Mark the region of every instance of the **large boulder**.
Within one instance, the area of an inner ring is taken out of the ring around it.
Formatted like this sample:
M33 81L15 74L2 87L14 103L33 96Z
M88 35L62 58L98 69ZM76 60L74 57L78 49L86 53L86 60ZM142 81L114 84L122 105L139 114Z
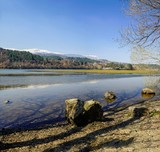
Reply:
M72 99L70 99L65 101L66 107L65 112L65 116L68 122L77 126L81 126L81 125L83 122L83 116L84 110L83 105L84 107L84 102L76 98Z
M85 110L84 114L84 118L86 121L88 123L99 120L102 120L103 116L103 112L102 108L100 104L100 102L93 100L88 100L90 101L85 101L84 106L84 110Z
M116 96L114 92L110 91L109 91L105 93L104 96L107 101L112 101L116 100L117 97Z
M142 90L142 94L151 94L155 95L155 93L152 89L148 88L145 88Z
M65 101L66 105L66 111L65 115L68 122L76 126L84 126L91 122L99 120L101 120L103 116L103 112L102 108L100 104L100 102L92 100L86 101L84 102L76 98L74 99L70 99Z

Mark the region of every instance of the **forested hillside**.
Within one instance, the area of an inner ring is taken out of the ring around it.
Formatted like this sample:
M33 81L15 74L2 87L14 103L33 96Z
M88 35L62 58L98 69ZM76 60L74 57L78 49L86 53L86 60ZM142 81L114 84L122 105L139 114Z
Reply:
M56 55L51 55L47 56L42 54L40 55L33 54L29 52L25 51L19 51L0 48L0 68L11 68L20 69L18 68L25 69L32 68L51 69L105 69L124 70L132 70L140 68L140 69L144 68L145 69L149 68L150 69L160 69L160 66L151 64L149 65L134 65L126 63L111 62L107 60L96 60L85 57L64 57Z
M92 63L96 61L86 58L64 58L66 59L56 56L42 56L33 54L29 52L23 51L15 51L7 49L0 48L0 68L57 68L55 69L63 68L61 69L69 68L73 68L77 69L81 68L86 69L94 68Z

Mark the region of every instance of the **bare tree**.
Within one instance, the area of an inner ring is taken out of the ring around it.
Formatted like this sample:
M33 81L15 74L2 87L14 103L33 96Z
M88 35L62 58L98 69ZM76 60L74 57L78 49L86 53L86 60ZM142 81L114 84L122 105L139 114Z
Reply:
M130 26L123 31L122 36L127 43L130 44L134 44L146 47L154 44L156 47L159 43L160 39L160 0L129 0L129 7L127 11L126 10L127 14L133 17L134 21Z
M147 64L151 63L149 64L156 64L160 65L160 51L156 49L155 51L152 47L152 50L149 50L149 48L147 49L141 46L136 46L132 48L131 53L131 58L134 63L145 64L145 63Z
M128 4L128 8L126 11L127 15L129 15L132 17L133 21L130 26L129 26L121 32L122 39L125 44L131 44L132 47L131 56L132 61L140 63L155 63L160 65L160 0L127 0Z

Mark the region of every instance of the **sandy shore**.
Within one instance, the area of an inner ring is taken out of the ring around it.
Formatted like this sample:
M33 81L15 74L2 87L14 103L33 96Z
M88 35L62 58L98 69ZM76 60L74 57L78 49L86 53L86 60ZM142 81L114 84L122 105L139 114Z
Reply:
M105 112L104 115L104 120L101 122L94 122L84 127L75 127L70 125L65 122L61 124L52 125L41 128L35 130L17 131L18 132L10 131L5 131L1 132L0 137L0 150L3 152L33 152L58 152L63 151L61 152L69 151L74 152L78 151L85 152L91 151L100 152L133 152L160 152L160 100L155 101L148 101L141 103L125 108L121 107L121 108Z

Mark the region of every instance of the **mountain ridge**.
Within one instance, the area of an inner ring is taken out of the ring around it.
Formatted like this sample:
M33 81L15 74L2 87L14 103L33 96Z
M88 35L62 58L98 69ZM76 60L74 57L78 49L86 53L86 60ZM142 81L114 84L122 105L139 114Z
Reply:
M54 69L104 69L123 70L130 70L137 69L137 66L140 66L135 64L133 65L129 63L112 62L105 59L100 59L98 60L80 56L76 56L72 54L68 55L70 57L57 54L54 54L49 52L45 50L41 51L33 51L37 53L33 54L27 50L19 51L15 49L8 49L0 48L0 68L13 68L20 69L18 68L25 69L29 68ZM160 69L160 65L149 64L147 65L140 65L144 67L143 68L147 69L148 67L151 69Z
M67 69L72 69L70 68L77 69L90 69L94 68L94 65L92 65L96 62L97 64L99 61L94 60L84 57L86 58L74 57L61 57L56 54L57 56L53 55L55 54L50 54L50 52L42 51L45 53L39 52L41 51L36 51L36 54L31 53L27 50L20 51L15 49L8 49L0 48L0 68L43 68ZM38 54L41 53L40 55Z
M41 49L34 48L32 49L22 49L8 48L3 48L6 49L7 49L15 51L25 51L29 52L33 54L42 55L49 56L54 55L62 57L66 58L64 57L72 57L87 58L97 60L101 60L98 56L94 55L87 55L73 54L67 54L59 52L54 52L49 50Z

